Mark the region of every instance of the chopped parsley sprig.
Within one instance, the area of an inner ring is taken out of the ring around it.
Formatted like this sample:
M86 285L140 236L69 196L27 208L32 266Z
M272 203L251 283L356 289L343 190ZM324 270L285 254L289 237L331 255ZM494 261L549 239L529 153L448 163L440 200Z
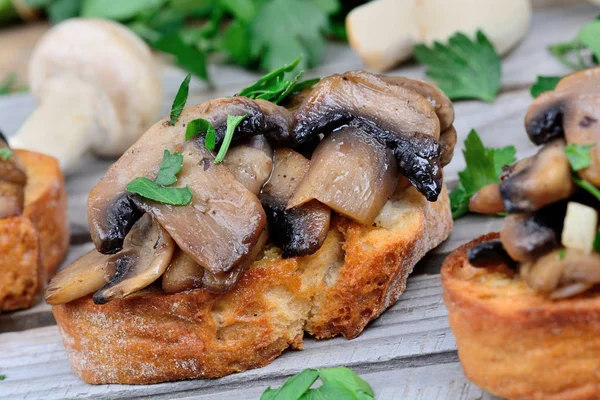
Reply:
M421 44L414 47L414 56L417 61L428 66L427 73L446 94L451 100L466 99L479 99L490 102L496 98L501 86L501 65L500 58L493 46L483 32L478 30L473 41L463 33L457 33L450 37L446 45L436 41L431 47Z
M530 88L530 92L532 97L536 98L543 93L554 90L559 81L563 78L559 76L537 76L537 80Z
M191 74L188 74L182 82L174 99L172 105L170 113L170 118L169 122L172 126L176 124L186 104L189 92L189 86L191 78Z
M192 199L192 193L190 187L179 188L167 187L177 182L176 175L181 171L183 164L183 155L176 152L170 153L169 150L165 150L162 162L156 179L153 181L145 177L138 177L128 184L126 189L128 192L135 193L145 198L159 202L172 205L186 205L190 203Z
M13 151L10 149L6 147L2 147L1 149L0 147L0 160L5 161L6 161L13 155Z

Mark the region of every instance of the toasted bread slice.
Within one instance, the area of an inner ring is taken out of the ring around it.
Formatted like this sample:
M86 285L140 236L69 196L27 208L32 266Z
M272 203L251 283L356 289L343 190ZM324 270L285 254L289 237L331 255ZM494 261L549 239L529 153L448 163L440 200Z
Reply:
M496 268L475 268L468 263L466 253L468 249L478 243L499 237L490 233L458 249L447 258L441 271L444 290L444 300L449 312L450 325L455 335L460 360L466 376L477 385L503 398L516 399L600 399L600 310L600 293L597 289L572 298L553 301L533 291L521 279L515 278L507 267L500 265Z
M35 295L42 290L48 278L52 276L66 255L69 243L69 230L67 214L67 198L63 176L55 159L47 155L25 150L15 150L26 167L28 179L25 191L25 207L22 215L16 217L0 219L0 282L0 312L31 307L37 299Z
M413 187L399 190L385 206L376 221L379 226L365 227L339 216L334 217L325 242L319 251L310 256L282 259L280 249L273 247L267 248L230 293L212 294L204 290L196 290L175 294L167 294L155 288L103 305L94 305L90 296L52 308L62 334L72 370L88 383L107 383L147 384L165 381L198 378L214 378L268 364L288 347L301 349L305 331L319 338L327 338L341 334L350 339L359 335L366 325L396 301L405 288L407 278L417 261L450 235L452 224L448 195L445 187L436 203L427 202Z

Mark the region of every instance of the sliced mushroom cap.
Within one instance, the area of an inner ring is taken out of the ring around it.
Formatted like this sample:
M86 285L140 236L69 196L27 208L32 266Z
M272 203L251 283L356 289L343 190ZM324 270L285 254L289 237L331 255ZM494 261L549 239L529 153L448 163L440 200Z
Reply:
M439 139L440 133L440 122L431 103L424 97L412 90L396 85L387 83L375 75L359 71L326 77L313 90L309 96L295 113L297 123L294 129L296 138L302 141L310 140L320 133L327 134L346 125L357 126L374 137L381 143L392 149L402 172L420 192L424 194L428 200L435 201L441 191L442 183Z
M240 144L229 150L225 158L224 163L236 179L246 187L253 194L258 195L262 187L270 177L273 165L273 149L263 135L253 136L247 143Z
M468 260L471 265L477 267L481 267L496 266L499 262L511 268L516 267L516 263L508 254L504 248L500 240L497 239L481 243L469 249L467 255Z
M504 203L500 193L500 184L497 183L487 185L482 188L471 197L469 203L469 211L484 214L493 214L505 212Z
M441 166L443 167L449 164L452 160L454 154L454 150L457 142L457 133L454 127L450 126L440 134L439 142L441 153Z
M420 80L399 76L394 76L378 75L379 78L388 83L406 88L414 91L428 100L434 108L440 122L440 130L443 132L452 126L455 116L453 105L451 101L441 89L434 85Z
M135 224L125 239L123 250L116 255L111 256L111 261L116 264L116 271L108 283L94 293L93 300L95 304L104 304L112 300L122 298L148 286L158 279L164 272L170 263L176 245L163 228L149 215L145 214Z
M5 160L0 157L0 218L4 218L22 214L24 206L24 196L27 179L26 171L24 166L17 154L13 153ZM0 149L9 148L3 136L0 139Z
M564 136L567 142L582 145L595 144L600 143L600 66L571 74L561 80L554 90L543 94L534 101L528 111L526 118L526 128L531 140L537 144L546 143L555 138ZM580 176L600 188L600 146L595 146L591 151L591 166L579 172Z
M205 270L202 281L203 288L214 293L222 293L231 290L243 276L245 271L251 266L252 262L258 258L263 248L266 244L269 237L269 231L265 229L259 238L257 243L254 247L246 260L240 265L228 272L218 273L213 273L207 270Z
M175 206L135 197L134 201L139 208L152 215L169 234L182 250L204 268L212 273L228 272L244 262L257 242L266 224L266 216L258 198L247 190L241 183L236 180L227 167L222 164L214 164L214 154L202 144L195 141L187 141L182 148L183 166L178 176L178 185L189 187L193 195L191 203L186 206Z
M547 145L537 154L530 165L502 181L499 187L506 211L513 213L520 212L534 212L548 205L567 198L575 192L576 186L571 177L571 167L568 159L564 151L564 144L561 140Z
M106 284L115 275L116 269L116 263L111 258L112 256L102 254L94 249L57 273L50 282L46 292L45 299L47 303L53 305L64 304L95 292Z
M268 102L250 100L244 97L234 97L214 100L184 109L176 125L172 127L165 118L153 126L110 168L104 177L92 190L88 199L88 213L91 235L97 249L103 253L113 253L120 250L125 236L141 213L136 211L130 195L126 191L127 184L138 177L146 177L152 179L157 175L165 149L173 150L184 142L186 125L191 121L200 118L208 119L215 127L219 141L223 137L226 127L227 115L248 115L237 128L235 138L242 138L262 133L274 143L282 143L293 142L292 131L293 116L287 110Z
M511 258L519 262L526 262L534 260L558 247L560 236L555 227L551 225L547 219L548 215L542 215L542 213L532 215L522 214L512 214L505 218L504 225L500 233L500 239L504 248ZM555 214L553 218L564 219L564 212L560 216Z
M330 225L331 211L329 207L317 201L312 201L287 210L287 204L309 169L310 163L304 156L290 149L280 148L275 151L273 172L270 179L263 189L260 198L266 213L271 234L271 241L282 249L283 258L312 254L320 248L326 237Z
M204 269L191 258L184 253L181 249L177 248L168 267L162 277L162 289L167 293L176 293L188 290L200 288L202 287L202 281L204 273Z
M600 283L600 254L596 253L586 254L580 251L571 249L563 249L551 252L532 263L524 268L521 268L521 275L528 285L537 291L542 293L551 294L553 298L558 298L569 297L580 293L586 290L593 285Z
M328 206L337 212L365 225L371 225L395 189L399 179L399 174L391 151L376 140L359 129L348 127L337 131L324 139L316 149L310 162L310 168L288 203L288 208L296 207L315 199Z

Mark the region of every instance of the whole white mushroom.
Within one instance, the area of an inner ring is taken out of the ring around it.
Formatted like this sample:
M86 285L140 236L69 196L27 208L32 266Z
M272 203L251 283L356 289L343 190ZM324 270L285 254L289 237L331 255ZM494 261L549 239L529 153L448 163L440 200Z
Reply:
M414 45L418 43L431 44L434 40L444 42L455 33L459 31L471 36L480 28L493 44L500 55L505 54L523 38L529 26L531 11L530 0L376 0L356 8L349 13L346 19L346 25L350 44L368 67L376 71L384 71L411 57Z
M11 140L11 145L50 154L58 159L63 170L67 173L73 172L83 154L89 151L101 156L120 156L159 116L162 98L162 87L159 73L148 46L138 37L120 24L111 21L81 18L68 20L54 27L42 37L33 52L29 66L29 82L31 91L40 104Z

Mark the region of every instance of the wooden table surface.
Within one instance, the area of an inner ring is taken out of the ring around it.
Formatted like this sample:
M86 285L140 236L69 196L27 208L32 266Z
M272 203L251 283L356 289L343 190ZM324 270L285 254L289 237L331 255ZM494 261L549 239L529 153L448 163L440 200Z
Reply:
M379 400L396 399L494 399L494 397L469 382L464 376L458 360L454 338L447 322L447 312L442 302L439 270L444 257L457 246L487 232L499 229L502 219L479 216L468 216L457 221L451 237L419 263L409 280L408 288L397 303L366 328L362 335L351 341L340 338L323 341L306 338L304 351L287 351L267 367L233 375L217 380L198 380L143 386L111 385L92 386L81 381L70 372L60 337L49 307L43 303L29 310L0 315L0 375L7 376L0 384L0 399L115 399L125 398L190 399L258 399L267 386L278 386L288 377L304 369L344 365L352 368L370 382ZM583 6L544 9L535 11L531 29L526 39L503 60L503 86L501 94L493 104L471 101L455 102L457 130L460 144L471 129L477 129L487 146L516 145L519 156L528 156L536 149L527 139L522 125L526 110L531 101L529 87L537 75L560 75L569 72L547 53L546 45L572 38L580 27L598 14L597 7ZM67 180L72 241L68 262L92 248L87 231L86 201L88 192L101 177L111 161L94 159L91 155L82 165L81 171ZM255 79L257 75L231 67L213 67L211 71L216 82L215 89L210 90L199 81L193 81L189 105L209 98L230 95ZM12 135L36 105L28 93L0 97L0 129ZM307 75L321 76L362 67L360 60L344 45L331 43L324 65ZM172 67L164 67L164 79L166 92L163 110L165 115L184 73ZM451 186L456 184L457 174L465 165L461 152L457 150L454 161L445 169L446 180ZM424 69L416 65L405 65L393 73L424 79Z

